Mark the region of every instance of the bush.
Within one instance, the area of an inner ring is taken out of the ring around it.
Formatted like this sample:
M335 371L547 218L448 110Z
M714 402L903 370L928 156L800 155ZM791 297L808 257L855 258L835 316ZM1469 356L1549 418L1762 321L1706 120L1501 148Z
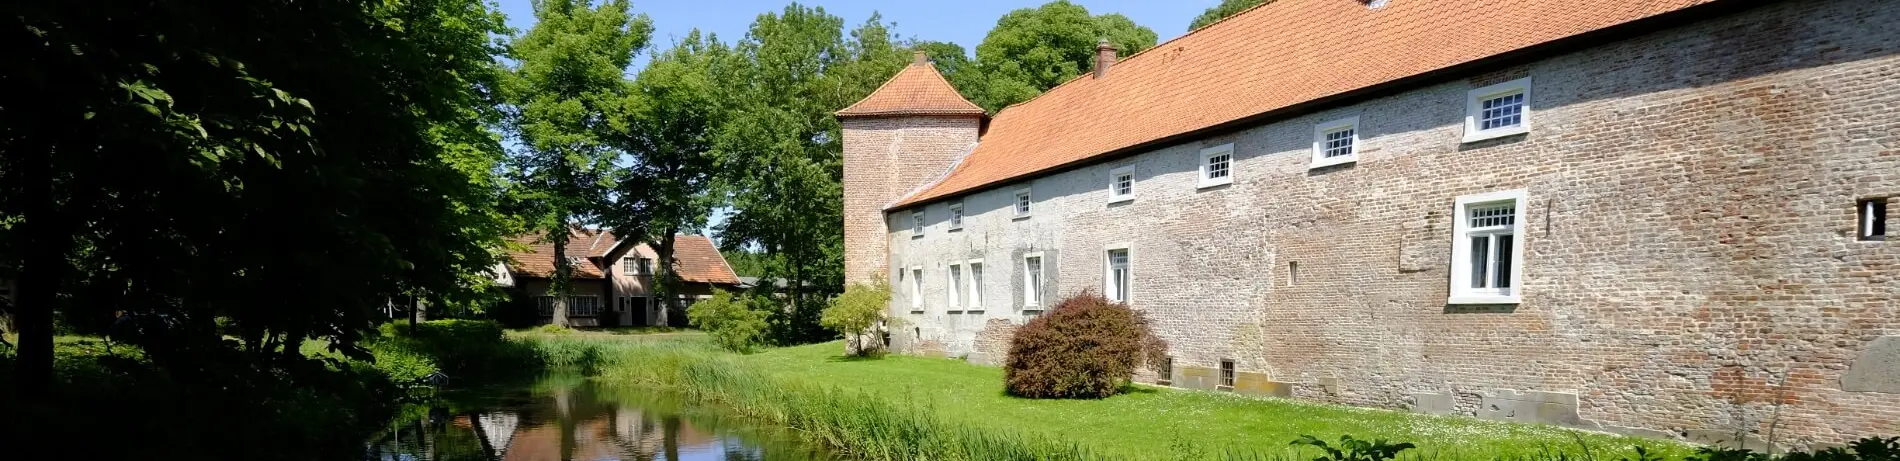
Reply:
M882 350L882 343L864 344L862 338L879 320L883 320L891 298L890 287L881 277L868 283L852 284L842 295L831 301L830 305L821 313L820 324L839 333L850 340L850 352L860 355L868 355Z
M688 318L693 325L708 333L721 347L738 352L749 352L762 343L767 327L768 312L754 307L754 304L767 304L762 299L734 294L723 290L715 290L713 297L693 304L688 310Z
M1153 335L1145 318L1124 304L1113 302L1090 291L1060 301L1050 312L1033 320L1017 331L1011 342L1005 368L1006 389L1012 395L1034 398L1103 398L1117 393L1132 377L1135 370L1144 364L1157 363L1166 356L1166 344Z
M412 333L407 322L391 322L380 326L380 336L367 342L367 346L377 358L378 367L392 374L404 374L400 369L409 367L404 363L383 364L384 360L407 362L415 358L421 358L434 363L442 372L455 379L477 379L506 377L540 367L540 359L532 347L504 336L502 327L495 322L476 320L437 320L420 322Z

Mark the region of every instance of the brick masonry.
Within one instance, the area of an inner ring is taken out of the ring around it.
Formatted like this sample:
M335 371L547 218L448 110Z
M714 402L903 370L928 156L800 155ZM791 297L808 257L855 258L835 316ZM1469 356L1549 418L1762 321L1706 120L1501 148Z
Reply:
M1880 337L1900 335L1900 241L1866 242L1854 238L1856 200L1900 196L1900 37L1885 25L1900 22L1900 2L1830 0L1757 6L1508 68L1440 80L1391 95L1282 118L1248 129L1054 173L924 206L929 227L919 236L909 231L910 210L877 211L886 203L942 174L953 160L891 161L892 133L955 137L967 132L934 119L846 120L847 271L883 272L894 282L893 314L908 323L892 336L897 349L998 361L1008 343L997 338L1038 312L1024 309L1023 254L1044 253L1048 300L1104 285L1104 248L1126 244L1132 257L1132 306L1147 313L1172 349L1177 387L1217 380L1220 359L1232 359L1256 392L1348 404L1554 424L1685 439L1775 427L1779 443L1799 447L1900 432L1900 393L1843 389L1842 378L1866 355ZM1499 306L1447 305L1454 198L1511 189L1527 189L1521 304ZM1467 91L1525 76L1532 78L1529 134L1461 144ZM1360 119L1360 159L1353 164L1309 170L1315 124L1354 115ZM981 312L949 305L947 265L984 263ZM1198 150L1235 143L1232 185L1196 188ZM1110 204L1108 171L1133 166L1135 200ZM1027 186L1035 198L1029 218L1014 216L1014 192ZM1900 371L1882 364L1855 379L1900 380ZM952 232L946 223L952 201L965 206L964 226ZM924 270L919 294L897 270L915 266ZM1297 261L1300 277L1289 285L1288 266Z

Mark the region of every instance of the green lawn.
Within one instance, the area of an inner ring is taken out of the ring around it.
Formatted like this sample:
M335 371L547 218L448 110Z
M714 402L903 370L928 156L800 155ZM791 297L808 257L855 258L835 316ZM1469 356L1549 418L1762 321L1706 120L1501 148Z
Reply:
M1230 449L1266 453L1284 453L1289 442L1305 434L1333 442L1341 435L1417 443L1424 458L1481 459L1545 457L1559 451L1579 456L1586 451L1602 460L1629 455L1637 444L1672 455L1688 453L1689 447L1675 443L1576 431L1549 426L1514 424L1327 405L1299 401L1243 397L1230 394L1143 387L1139 391L1102 400L1032 400L1007 396L1002 390L1002 370L953 360L900 356L863 360L841 358L842 342L770 350L742 357L741 362L779 379L863 390L901 402L928 406L945 419L974 426L1041 433L1077 442L1101 453L1143 459L1175 458L1188 445L1216 454Z

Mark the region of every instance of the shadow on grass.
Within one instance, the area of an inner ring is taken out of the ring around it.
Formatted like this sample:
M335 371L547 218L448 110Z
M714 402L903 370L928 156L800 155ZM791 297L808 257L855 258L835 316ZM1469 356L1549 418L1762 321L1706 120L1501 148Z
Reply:
M848 355L828 356L826 359L827 362L837 363L844 362L862 362L879 361L884 360L888 354L877 354L875 355Z

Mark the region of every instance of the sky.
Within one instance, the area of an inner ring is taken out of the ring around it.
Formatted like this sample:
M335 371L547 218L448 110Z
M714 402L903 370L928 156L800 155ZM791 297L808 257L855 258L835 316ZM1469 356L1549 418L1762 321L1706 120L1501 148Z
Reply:
M799 3L823 8L826 12L843 18L849 28L865 22L874 12L881 13L884 22L896 24L894 30L900 37L952 42L962 46L970 54L999 18L1011 10L1040 6L1045 0L806 0ZM729 42L742 38L748 27L760 13L780 11L793 0L633 0L633 10L650 16L655 28L653 43L662 49L695 28L715 33L724 41ZM1119 13L1156 32L1161 42L1183 35L1190 21L1206 9L1218 4L1220 0L1072 0L1088 9L1092 14ZM523 31L533 25L532 0L498 0L510 26ZM643 54L635 62L644 63L647 57Z

